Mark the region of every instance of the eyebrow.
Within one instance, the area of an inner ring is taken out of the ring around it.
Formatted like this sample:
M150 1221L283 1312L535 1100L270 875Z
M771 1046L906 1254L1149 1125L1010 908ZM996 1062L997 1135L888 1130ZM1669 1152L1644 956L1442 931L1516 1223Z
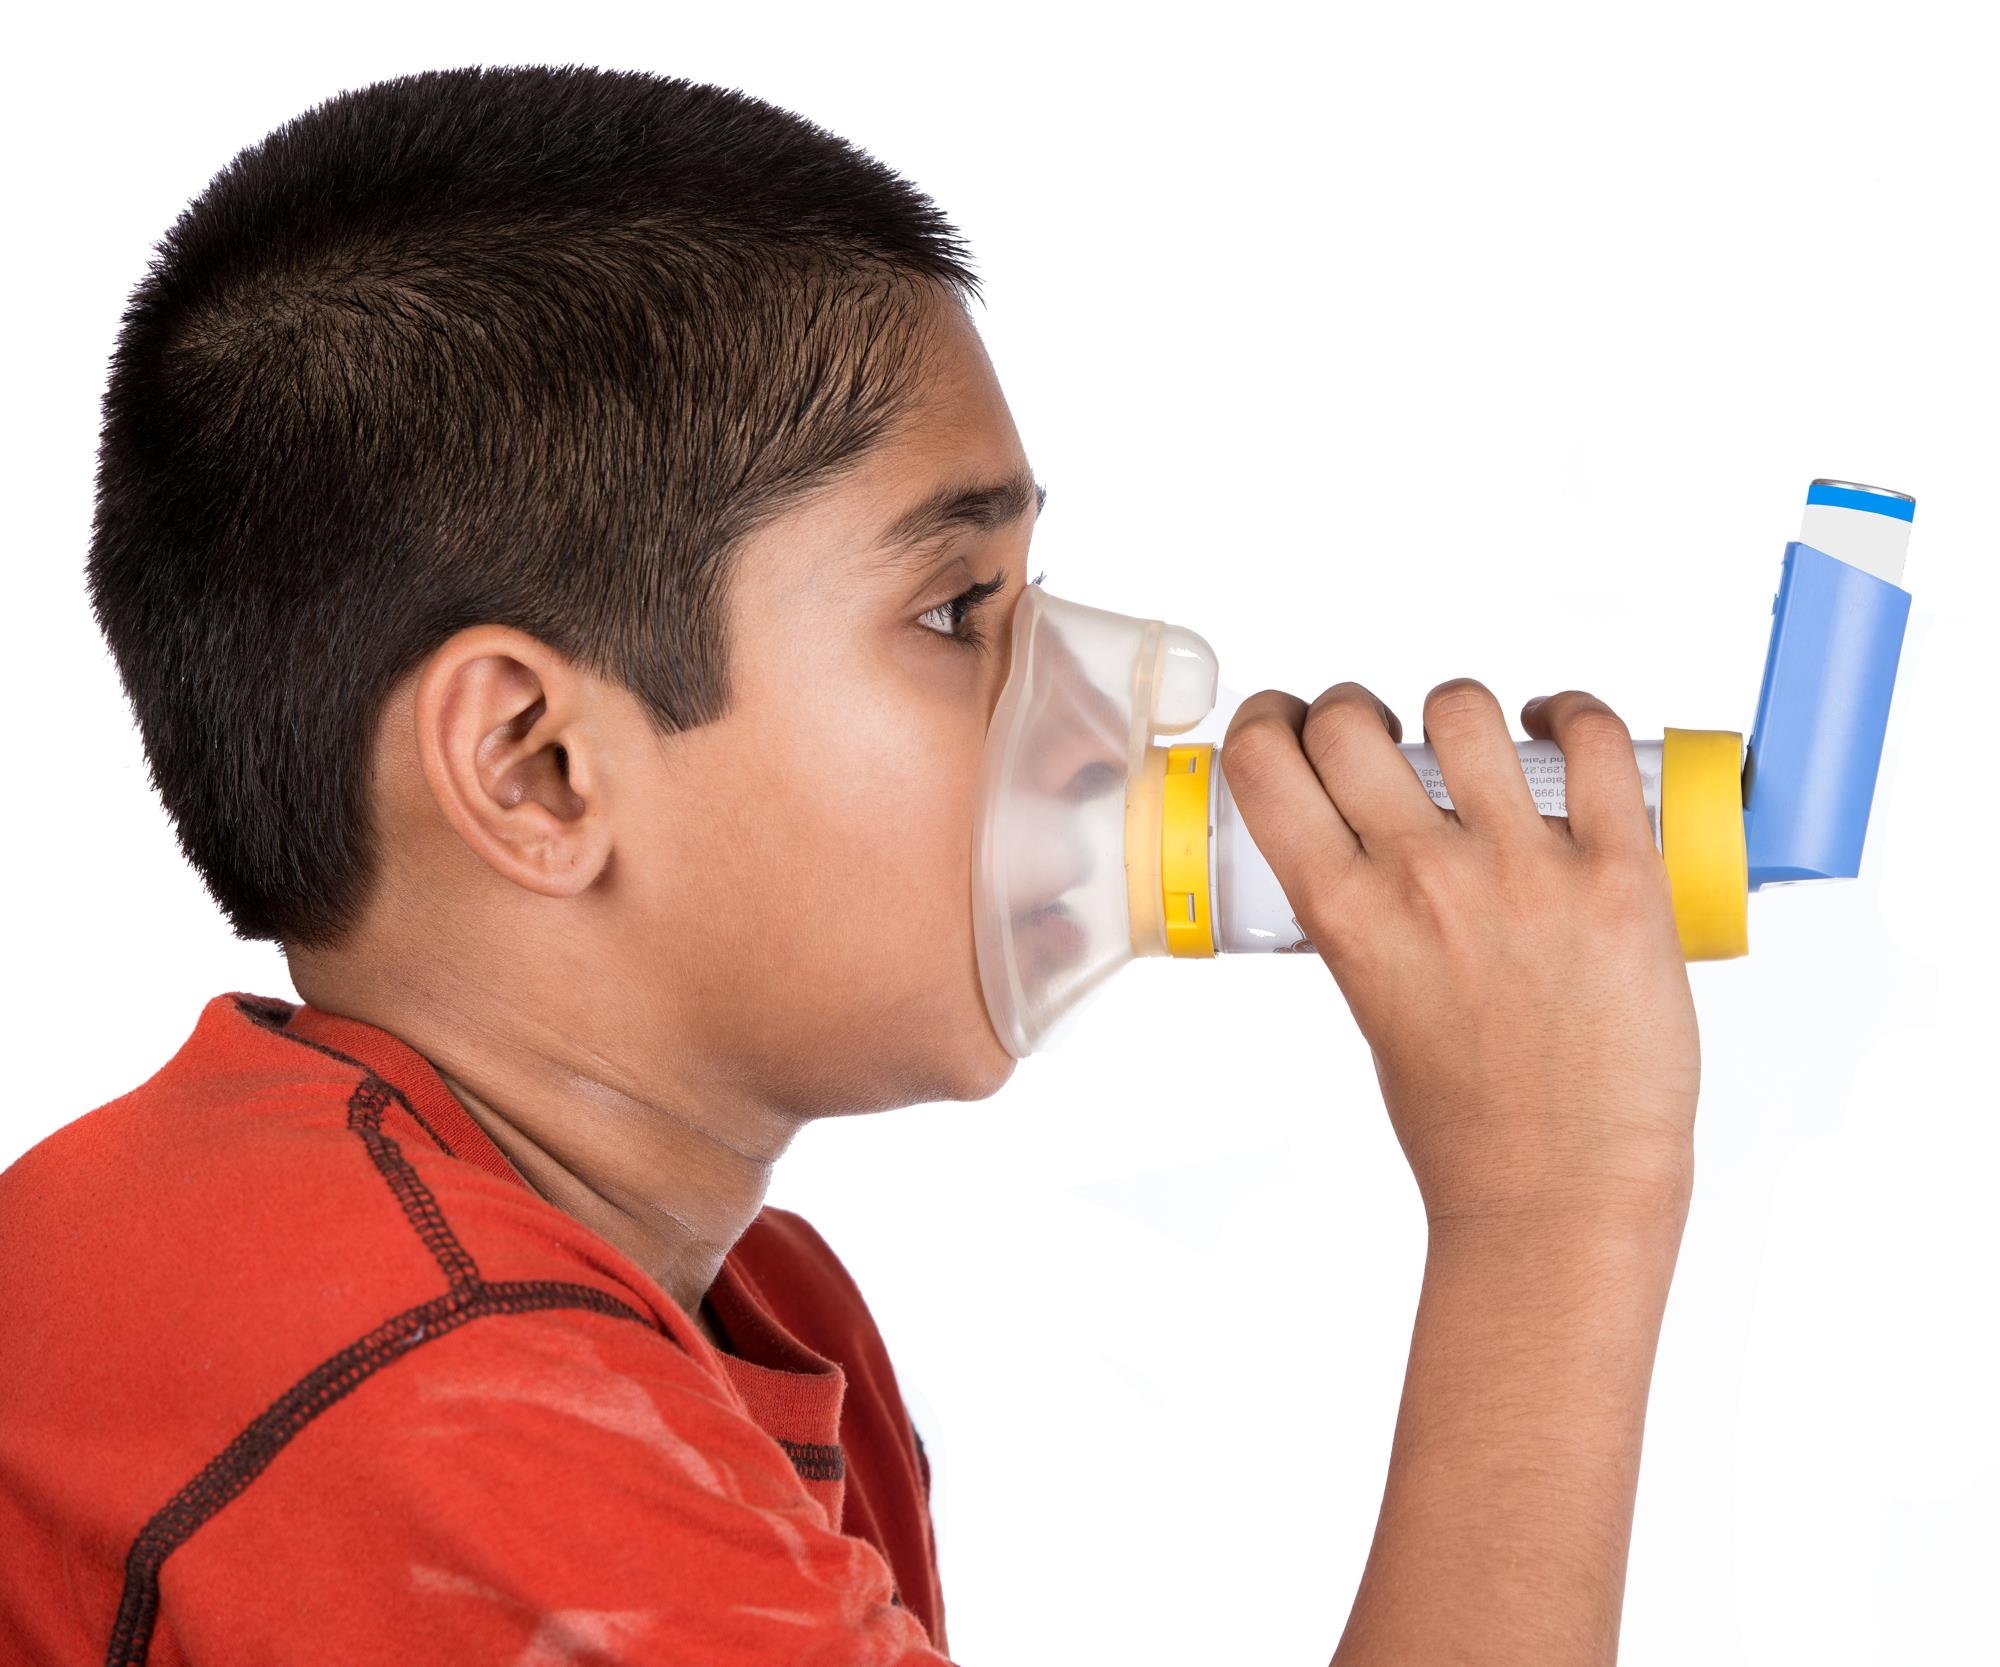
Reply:
M1047 496L1047 488L1034 479L1031 471L1024 470L1001 481L962 486L946 485L904 512L886 529L876 543L886 566L901 566L922 555L942 537L958 530L988 532L1010 524L1025 514L1032 503L1038 516Z

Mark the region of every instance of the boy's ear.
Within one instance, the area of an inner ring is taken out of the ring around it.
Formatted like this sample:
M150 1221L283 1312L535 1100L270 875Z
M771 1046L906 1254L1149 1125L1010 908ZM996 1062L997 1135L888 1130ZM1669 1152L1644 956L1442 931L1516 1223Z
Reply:
M562 655L530 636L506 627L483 625L462 630L433 652L418 676L414 694L415 745L423 775L441 812L467 846L495 871L531 892L550 897L576 896L595 882L610 859L610 826L601 797L600 760L585 710L592 684Z

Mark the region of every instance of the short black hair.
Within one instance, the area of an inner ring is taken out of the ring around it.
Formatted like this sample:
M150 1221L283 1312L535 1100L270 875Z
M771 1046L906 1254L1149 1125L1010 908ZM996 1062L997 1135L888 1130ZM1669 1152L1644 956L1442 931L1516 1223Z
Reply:
M636 694L663 732L700 726L727 711L727 559L748 533L857 462L911 406L933 297L979 297L964 241L929 198L878 160L806 119L736 90L658 75L571 67L463 68L410 75L333 96L236 156L168 231L124 315L105 394L88 593L135 712L151 773L185 852L240 937L318 948L344 938L367 902L378 852L367 787L379 709L395 681L456 630L487 621L517 628Z

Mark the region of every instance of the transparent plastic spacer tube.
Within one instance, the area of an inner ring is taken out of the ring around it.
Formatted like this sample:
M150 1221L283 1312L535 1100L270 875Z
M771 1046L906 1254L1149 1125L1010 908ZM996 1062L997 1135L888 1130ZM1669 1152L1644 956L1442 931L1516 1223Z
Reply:
M1218 746L1210 776L1213 873L1211 883L1216 953L1305 952L1313 950L1271 868L1243 822L1222 768L1223 749ZM1559 747L1551 740L1527 740L1515 744L1537 810L1545 816L1566 816L1564 759ZM1634 740L1633 749L1655 845L1661 846L1661 777L1663 741ZM1454 809L1434 751L1426 744L1399 745L1431 800L1442 809Z

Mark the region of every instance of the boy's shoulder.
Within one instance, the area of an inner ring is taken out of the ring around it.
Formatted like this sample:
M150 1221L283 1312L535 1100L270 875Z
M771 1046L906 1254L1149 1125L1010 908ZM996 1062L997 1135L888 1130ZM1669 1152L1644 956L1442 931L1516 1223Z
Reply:
M796 1214L766 1209L732 1252L711 1295L748 1361L716 1355L692 1320L622 1252L526 1187L429 1065L384 1030L233 992L208 1000L189 1039L151 1079L46 1138L0 1176L0 1532L32 1590L0 1600L0 1658L28 1636L35 1659L101 1659L104 1640L144 1639L173 1571L183 1624L232 1626L268 1595L255 1586L267 1556L327 1580L376 1581L385 1615L409 1601L412 1559L492 1558L495 1514L529 1523L488 1585L532 1598L599 1585L630 1595L680 1575L664 1543L696 1562L714 1603L770 1604L769 1590L796 1574L786 1545L816 1545L811 1567L844 1571L836 1597L907 1635L906 1601L942 1636L924 1462L866 1307L824 1240Z
M106 1420L212 1419L225 1440L278 1384L293 1382L393 1320L416 1312L415 1325L457 1322L500 1308L567 1306L640 1322L685 1344L692 1322L613 1247L522 1187L496 1154L441 1126L443 1107L416 1101L385 1073L284 1026L292 1005L234 991L209 999L181 1049L145 1083L58 1129L0 1174L0 1350L71 1401L70 1411Z
M40 1384L103 1399L100 1416L219 1402L233 1415L273 1381L290 1381L397 1316L436 1302L458 1323L487 1312L558 1306L636 1321L678 1345L692 1366L708 1357L695 1322L616 1247L528 1189L427 1063L388 1033L268 997L232 991L207 1000L181 1048L146 1082L59 1128L0 1173L0 1358L34 1363ZM803 1216L767 1205L733 1247L713 1297L752 1324L765 1317L833 1360L887 1364L871 1313L846 1267ZM255 1374L232 1393L223 1378Z

